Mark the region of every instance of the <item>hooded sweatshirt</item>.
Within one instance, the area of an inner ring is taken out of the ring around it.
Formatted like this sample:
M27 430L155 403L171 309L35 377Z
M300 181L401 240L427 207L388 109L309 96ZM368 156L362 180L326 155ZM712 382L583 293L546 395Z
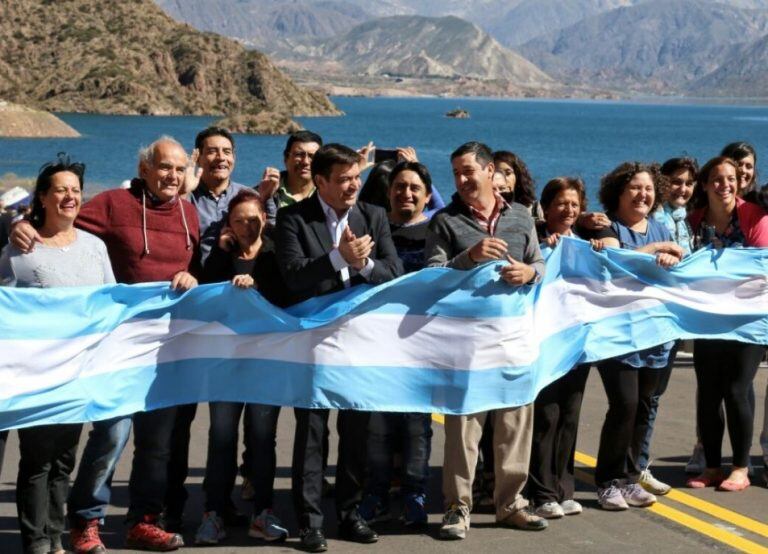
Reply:
M188 202L178 197L166 202L160 201L151 194L142 180L134 178L129 189L116 189L102 192L83 205L74 225L101 238L105 242L117 283L129 284L162 281L170 281L177 272L187 271L195 275L199 275L199 221L195 208Z

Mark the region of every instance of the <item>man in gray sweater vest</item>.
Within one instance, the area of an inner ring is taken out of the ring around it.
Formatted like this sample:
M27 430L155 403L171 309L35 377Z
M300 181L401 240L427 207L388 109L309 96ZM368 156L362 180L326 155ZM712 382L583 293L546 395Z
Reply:
M491 149L476 141L460 146L451 156L456 191L449 205L433 217L427 232L425 254L428 266L471 269L484 262L495 260L509 261L501 270L501 278L513 287L540 281L544 268L533 220L524 207L518 204L508 205L494 190L492 184L494 169ZM541 530L547 528L547 521L528 511L528 501L521 496L527 480L532 438L533 404L518 407L501 409L462 416L445 416L445 448L443 474L443 490L446 509L440 532L440 539L463 539L469 527L469 514L472 508L472 486L478 454L478 446L486 418L491 417L494 426L493 447L495 454L495 492L494 497L497 523L525 530Z

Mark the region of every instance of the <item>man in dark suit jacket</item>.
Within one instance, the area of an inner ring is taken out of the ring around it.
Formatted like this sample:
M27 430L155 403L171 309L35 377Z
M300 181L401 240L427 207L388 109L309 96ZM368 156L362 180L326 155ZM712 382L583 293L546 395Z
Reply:
M378 284L402 275L403 269L392 240L385 211L381 208L356 202L361 185L358 153L343 145L329 144L317 151L312 162L312 172L317 194L294 205L285 207L278 212L276 230L277 253L281 272L294 303L361 283ZM329 410L297 409L292 475L293 498L299 520L302 548L317 553L327 549L322 527L323 517L321 506L323 449L322 438ZM357 508L361 499L366 460L366 442L369 413L346 410L339 413L337 425L340 439L337 469L336 501L340 538L363 543L377 542L378 537L359 516Z

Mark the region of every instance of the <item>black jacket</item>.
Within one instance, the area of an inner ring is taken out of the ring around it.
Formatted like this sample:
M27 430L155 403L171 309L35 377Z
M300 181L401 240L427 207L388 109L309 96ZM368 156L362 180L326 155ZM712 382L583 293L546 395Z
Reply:
M328 254L334 249L332 238L327 228L325 216L317 194L296 204L285 207L278 211L275 235L278 264L291 298L291 303L297 303L309 298L344 289L340 273L334 270ZM392 241L386 214L382 208L359 202L352 208L348 219L349 227L356 236L370 235L375 244L371 257L374 267L368 283L376 285L403 275L403 267ZM352 286L367 282L359 274L351 278Z
M256 258L251 275L256 284L256 288L267 301L279 307L284 307L288 305L288 295L279 271L273 242L267 237L263 237L263 246ZM235 276L235 254L223 250L216 244L212 249L204 264L201 279L201 284L229 281Z

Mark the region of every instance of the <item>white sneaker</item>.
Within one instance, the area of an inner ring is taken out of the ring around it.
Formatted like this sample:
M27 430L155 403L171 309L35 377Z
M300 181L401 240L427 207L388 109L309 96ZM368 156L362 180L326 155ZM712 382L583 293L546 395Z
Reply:
M655 495L666 495L671 490L671 486L656 479L652 474L649 469L645 469L641 473L638 480L638 484L647 491Z
M563 508L556 502L547 502L535 508L535 514L543 518L548 519L557 519L563 517L565 514Z
M568 499L560 503L560 506L565 516L572 515L576 515L581 514L583 510L582 505L578 502L572 499Z
M611 511L616 511L627 510L629 507L622 493L622 490L615 484L613 484L606 488L598 488L598 502L601 508Z
M621 487L621 494L628 505L636 507L647 507L653 504L657 501L656 497L651 493L647 491L637 483L634 483Z
M217 515L215 511L204 512L202 521L195 535L195 544L200 545L216 545L219 541L224 539L226 536L222 519Z

